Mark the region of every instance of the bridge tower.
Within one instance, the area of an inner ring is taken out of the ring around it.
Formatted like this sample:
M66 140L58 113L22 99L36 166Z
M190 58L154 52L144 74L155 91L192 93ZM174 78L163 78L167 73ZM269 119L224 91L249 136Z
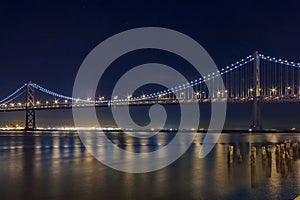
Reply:
M254 64L254 89L253 108L253 122L251 128L251 129L255 131L260 130L262 129L261 122L261 112L260 103L261 97L260 78L260 62L259 53L257 50L254 54L254 59L255 57Z
M29 83L27 85L26 102L26 124L25 129L26 131L30 130L34 130L36 128L35 117L35 112L34 108L35 104L35 89L31 81L29 81Z

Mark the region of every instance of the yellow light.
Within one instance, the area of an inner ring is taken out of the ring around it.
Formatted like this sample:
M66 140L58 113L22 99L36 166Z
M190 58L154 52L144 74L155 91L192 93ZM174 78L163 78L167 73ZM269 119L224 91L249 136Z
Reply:
M227 91L229 90L225 90L225 93L229 92Z
M19 102L18 105L19 106L21 106L23 104Z
M37 101L36 104L39 105L40 105L40 101Z
M54 103L57 104L58 104L58 100L55 100Z
M9 104L13 107L14 107L14 103Z
M118 97L119 96L114 96L114 100L116 100Z
M289 86L286 88L289 90L292 88Z
M46 101L46 104L49 104L49 101Z
M64 103L68 103L68 100L64 100Z
M196 96L199 96L201 94L198 92L196 92Z
M250 88L249 91L252 92L253 92L253 88Z

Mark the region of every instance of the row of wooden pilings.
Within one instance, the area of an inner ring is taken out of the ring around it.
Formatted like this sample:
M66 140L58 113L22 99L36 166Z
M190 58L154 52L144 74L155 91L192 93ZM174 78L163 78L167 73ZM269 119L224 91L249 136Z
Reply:
M257 177L257 173L261 173L259 174L270 178L274 172L281 175L281 177L287 177L288 174L294 170L293 164L293 160L299 159L300 151L300 142L293 142L292 144L290 140L285 140L283 143L261 146L261 148L257 150L257 147L251 146L249 154L250 167L251 187L253 188L257 187L258 183L258 179L262 179L262 176ZM234 155L234 146L229 144L228 149L228 166L229 178L233 173L233 169L234 158L238 163L242 163L244 154L241 153L241 149L237 148L237 149ZM261 153L261 168L257 164L258 161L257 156L257 152ZM261 171L257 172L257 166ZM239 166L244 166L243 164Z
M275 149L275 153L276 155L280 160L280 162L285 162L293 160L294 156L299 153L299 142L295 142L291 143L292 142L288 139L283 142L283 143L272 145L262 146L261 148L262 160L266 160L269 158L271 158L273 150ZM229 144L228 149L228 163L230 166L233 162L234 158L234 146ZM255 164L256 162L257 152L257 148L253 145L250 150L250 158L251 164ZM241 152L242 151L238 148L236 152L238 163L242 162L243 158Z

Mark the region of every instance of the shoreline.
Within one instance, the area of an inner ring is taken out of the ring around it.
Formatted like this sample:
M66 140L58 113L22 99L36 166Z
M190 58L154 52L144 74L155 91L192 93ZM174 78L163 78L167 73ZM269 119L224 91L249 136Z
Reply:
M0 129L0 135L1 133L10 132L8 133L15 132L19 133L21 132L28 133L49 132L63 132L76 133L79 131L89 131L93 132L102 131L106 133L116 132L121 133L125 132L121 130L111 130L83 129L78 130L72 129L37 129L33 130L17 129ZM269 129L261 130L251 131L244 129L225 129L220 132L222 133L272 133L300 133L300 130L287 130L281 129L283 130L277 129ZM178 131L176 130L170 130L164 129L162 130L125 130L126 133L127 132L157 132L157 131L165 133L175 133ZM197 133L207 133L207 129L200 130L196 131ZM182 130L180 131L189 132L196 132L194 131L196 130ZM219 133L219 131L210 130L212 131L209 133Z

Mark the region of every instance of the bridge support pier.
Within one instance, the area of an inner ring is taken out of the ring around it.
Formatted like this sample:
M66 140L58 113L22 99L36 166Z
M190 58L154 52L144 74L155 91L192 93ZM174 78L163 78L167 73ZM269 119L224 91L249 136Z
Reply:
M26 102L26 114L25 131L35 130L34 129L36 128L35 115L34 104L35 106L35 88L33 86L31 80L27 85Z
M260 60L258 51L256 51L254 55L255 56L254 67L254 89L253 108L253 122L251 126L251 128L253 131L257 131L262 130L261 121L261 113L260 102L261 98L260 79Z

